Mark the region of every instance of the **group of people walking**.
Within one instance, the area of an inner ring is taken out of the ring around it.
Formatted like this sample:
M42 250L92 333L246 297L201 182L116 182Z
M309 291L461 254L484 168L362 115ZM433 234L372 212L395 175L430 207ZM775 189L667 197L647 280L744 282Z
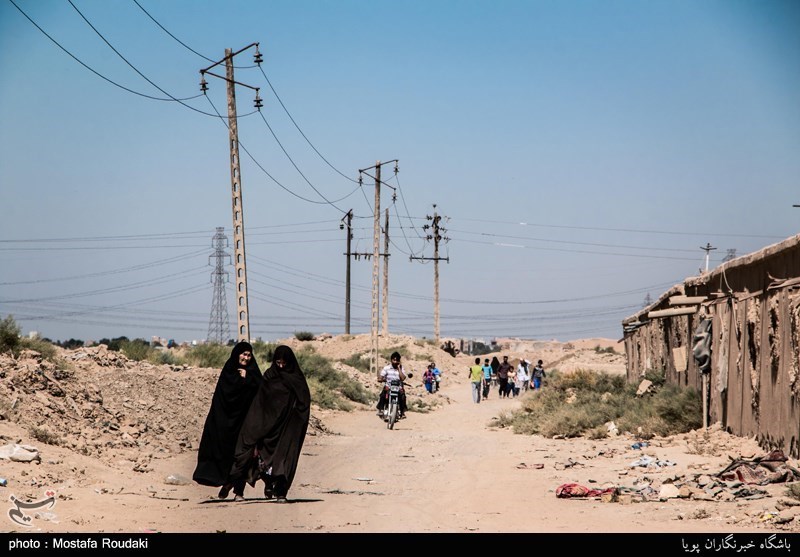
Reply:
M202 485L220 487L218 498L226 499L232 489L236 501L244 500L245 483L254 488L259 479L263 480L265 498L283 502L293 481L309 422L311 398L307 382L294 353L289 346L281 345L275 349L270 367L262 374L250 344L243 341L235 345L219 376L200 440L197 465L192 480Z
M539 390L542 385L542 381L546 376L542 360L538 360L536 366L531 367L531 361L522 358L516 368L508 360L508 356L503 356L503 363L499 361L497 357L493 357L491 361L487 357L481 367L480 357L475 359L475 363L469 369L469 374L472 387L472 395L474 403L479 403L482 399L487 399L492 386L497 385L499 398L513 398L530 389Z

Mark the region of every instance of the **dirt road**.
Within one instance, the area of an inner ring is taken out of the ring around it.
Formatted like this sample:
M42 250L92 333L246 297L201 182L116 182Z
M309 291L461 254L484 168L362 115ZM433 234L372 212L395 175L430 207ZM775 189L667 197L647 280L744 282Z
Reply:
M564 440L516 435L508 430L489 427L492 418L521 404L519 399L499 399L496 392L479 404L473 404L466 373L461 377L449 376L437 396L443 404L431 414L411 413L391 430L371 411L320 414L331 434L308 436L287 505L262 500L261 485L245 490L246 502L217 501L215 489L192 484L172 486L165 478L191 478L197 452L164 458L154 455L147 471L138 473L75 454L58 447L46 447L40 466L13 462L5 464L17 478L37 479L43 493L48 485L57 485L58 500L50 511L33 517L30 529L6 523L8 532L193 532L370 533L393 532L424 533L609 533L697 532L702 533L768 532L770 527L752 519L754 515L774 506L786 487L768 486L774 497L753 501L702 501L682 499L626 504L585 498L559 499L554 494L559 485L573 482L598 489L604 485L629 486L643 478L661 479L699 472L712 473L722 470L732 452L759 451L754 442L731 437L733 444L712 457L689 453L686 440L654 440L647 453L677 464L671 468L643 470L630 467L643 451L632 449L629 436L596 441L584 439ZM7 497L16 487L4 488Z

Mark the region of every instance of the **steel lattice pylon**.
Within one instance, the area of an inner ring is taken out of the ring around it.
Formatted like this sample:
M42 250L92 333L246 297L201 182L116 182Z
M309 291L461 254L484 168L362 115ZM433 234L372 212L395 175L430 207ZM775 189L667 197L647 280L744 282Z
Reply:
M228 273L225 269L225 261L230 264L230 255L225 251L228 246L228 239L224 232L224 227L216 227L216 233L212 239L212 246L215 250L213 254L209 256L209 265L214 258L212 277L213 285L213 293L212 304L209 322L207 341L225 344L230 337L230 326L225 286L228 281Z

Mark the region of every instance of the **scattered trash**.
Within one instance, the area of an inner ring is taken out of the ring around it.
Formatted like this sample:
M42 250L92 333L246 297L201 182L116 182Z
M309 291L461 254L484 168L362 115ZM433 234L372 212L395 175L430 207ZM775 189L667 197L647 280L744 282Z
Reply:
M723 480L730 481L740 481L746 484L752 484L765 485L771 483L776 483L800 480L800 470L790 465L787 458L780 449L772 451L764 456L751 459L742 458L734 460L724 470L716 475Z
M189 485L193 482L187 478L179 474L172 474L165 478L164 483L170 485Z
M556 489L556 498L602 497L605 493L606 498L614 498L618 492L617 487L611 487L604 489L591 489L576 483L566 483L568 484L563 484Z
M542 469L544 468L544 464L538 463L536 463L529 465L523 462L516 466L516 468L521 469Z
M555 463L554 467L557 470L562 470L573 467L578 466L585 466L583 463L576 461L571 458L568 458L567 462L561 463Z
M641 449L650 445L650 443L646 441L642 441L640 442L635 443L630 447L633 449L637 450Z
M0 478L0 487L6 487L7 485L7 480L4 478Z
M0 459L9 460L19 462L30 462L36 460L41 460L38 450L34 447L29 445L12 444L8 444L0 447Z
M645 455L630 464L630 467L661 467L674 466L677 464L668 460L661 460Z

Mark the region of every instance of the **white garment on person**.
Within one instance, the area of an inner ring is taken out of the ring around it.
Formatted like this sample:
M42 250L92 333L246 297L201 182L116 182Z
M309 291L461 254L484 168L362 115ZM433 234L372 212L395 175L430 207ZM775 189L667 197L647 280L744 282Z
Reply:
M530 380L530 377L528 376L526 368L520 364L517 369L516 378L518 382L523 383Z
M384 367L380 373L381 378L386 380L387 384L390 384L392 380L400 380L399 370L403 368L400 366L396 369L390 364Z

